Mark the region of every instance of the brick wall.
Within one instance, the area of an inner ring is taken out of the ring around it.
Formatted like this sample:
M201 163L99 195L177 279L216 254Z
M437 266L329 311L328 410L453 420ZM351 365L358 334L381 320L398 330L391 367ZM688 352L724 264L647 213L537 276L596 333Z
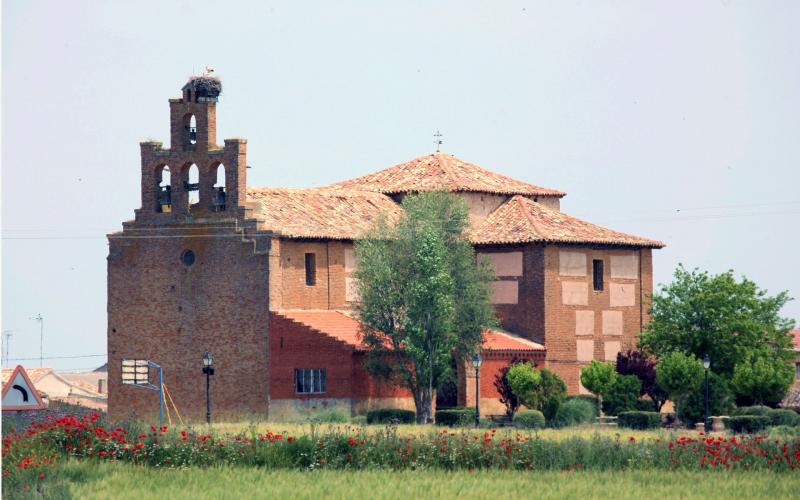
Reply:
M632 348L645 320L649 296L652 292L652 267L651 250L600 248L585 246L552 246L545 247L544 260L545 345L547 349L547 366L566 381L570 395L582 392L579 382L580 367L587 365L590 359L614 361L616 352ZM592 281L592 263L595 259L603 261L604 275L603 291L594 291ZM586 268L583 274L576 269ZM565 261L566 267L562 267L561 260Z
M279 254L273 259L273 263L280 263L280 273L275 275L272 287L272 310L289 309L348 309L350 305L346 299L346 278L351 275L351 271L345 269L345 248L352 248L352 243L337 241L318 241L285 239L280 241ZM316 283L312 286L306 285L305 256L306 252L315 254L316 270ZM275 289L280 285L280 290Z
M371 377L363 368L365 354L357 351L350 345L289 319L274 311L270 316L270 365L271 408L280 400L282 416L293 416L299 413L325 409L341 408L355 414L376 407L414 407L409 391L391 383L381 381ZM326 392L322 394L297 394L295 384L295 369L326 369Z
M121 384L121 358L150 358L164 368L164 382L183 416L200 420L205 414L205 378L201 371L201 357L206 350L213 354L216 368L212 381L212 400L215 416L220 417L247 414L266 415L268 408L268 262L266 252L257 252L253 241L243 241L238 230L197 224L180 228L150 226L143 230L132 225L109 238L108 287L109 411L111 418L157 418L158 398L155 392ZM195 263L187 267L180 260L185 249L195 253ZM137 238L144 235L156 238Z

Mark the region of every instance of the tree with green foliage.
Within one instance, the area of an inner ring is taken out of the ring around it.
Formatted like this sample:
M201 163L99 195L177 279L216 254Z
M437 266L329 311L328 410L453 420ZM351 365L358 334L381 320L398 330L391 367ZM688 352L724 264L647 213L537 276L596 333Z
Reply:
M657 383L665 390L675 404L675 412L677 417L680 398L698 389L703 382L704 370L702 363L692 355L688 355L675 351L667 354L660 358L656 368Z
M616 381L617 373L613 364L592 360L588 365L582 369L580 379L583 386L598 398L598 416L602 418L602 403L603 395L607 394Z
M514 393L522 404L528 408L541 411L548 420L554 418L567 393L566 385L560 377L550 370L546 369L536 370L532 364L527 362L515 364L509 368L507 375L508 383Z
M655 372L656 361L653 356L638 350L629 350L626 352L619 352L616 361L616 370L619 375L635 375L641 382L640 396L647 395L653 403L656 411L660 410L667 398L666 394L656 381L656 370Z
M734 397L729 383L722 377L709 370L709 384L708 389L709 415L730 415L734 407ZM680 401L680 414L676 414L676 418L683 422L691 424L703 421L705 414L705 388L703 382L693 391L683 396Z
M359 300L355 310L362 325L362 339L367 348L366 369L374 375L392 380L409 389L414 399L419 424L432 421L432 405L437 388L454 377L451 361L453 357L460 363L479 350L483 341L482 332L496 323L495 312L490 300L489 284L495 276L486 259L477 260L474 250L466 236L468 224L468 208L462 199L452 194L431 192L407 196L402 203L404 213L396 222L382 218L365 237L356 241L355 250L358 266L354 274Z
M734 391L740 398L746 399L749 404L767 404L774 405L782 399L794 381L794 369L782 359L768 358L758 353L752 353L735 366L731 384Z
M780 316L780 310L791 299L785 291L772 296L748 279L737 280L732 271L715 275L695 270L689 271L679 265L674 274L673 281L652 297L649 322L640 336L639 347L661 359L668 353L676 351L702 359L706 354L710 356L713 371L730 380L737 365L753 354L788 362L792 356L789 332L795 322Z
M615 381L604 398L603 403L603 411L611 415L616 415L621 412L628 411L636 411L642 384L638 377L634 375L618 375Z

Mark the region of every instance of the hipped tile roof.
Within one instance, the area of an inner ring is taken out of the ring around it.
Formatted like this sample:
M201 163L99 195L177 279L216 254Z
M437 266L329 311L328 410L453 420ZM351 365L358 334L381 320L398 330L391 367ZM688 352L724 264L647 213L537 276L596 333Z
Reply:
M272 231L284 237L303 238L355 239L370 229L383 213L389 222L395 221L402 212L402 208L389 197L376 192L321 188L307 189L250 188L247 192L248 205L252 210L252 214L259 222L259 229Z
M344 312L335 310L282 310L277 313L293 321L304 325L360 350L364 350L368 347L361 341L361 325L357 320ZM543 351L546 349L542 345L511 333L496 329L484 331L484 350L491 351Z
M550 196L563 197L565 193L523 182L495 173L446 153L436 152L363 176L331 185L330 187L373 191L388 194L392 194L436 191L492 193L509 195L518 194L533 196Z
M800 351L800 329L790 330L789 334L792 335L792 341L793 349L796 351Z
M664 246L662 242L615 231L575 218L557 210L546 207L524 196L515 196L487 216L479 225L471 230L470 239L475 244L509 244L535 242L574 243L584 243L633 246L660 248Z

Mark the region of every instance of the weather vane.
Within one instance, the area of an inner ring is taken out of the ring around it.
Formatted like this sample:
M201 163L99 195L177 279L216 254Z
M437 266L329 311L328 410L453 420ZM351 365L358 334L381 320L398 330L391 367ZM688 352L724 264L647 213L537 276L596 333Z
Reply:
M443 142L441 139L442 135L438 130L437 130L435 134L434 135L434 144L436 147L436 152L440 152L440 147Z

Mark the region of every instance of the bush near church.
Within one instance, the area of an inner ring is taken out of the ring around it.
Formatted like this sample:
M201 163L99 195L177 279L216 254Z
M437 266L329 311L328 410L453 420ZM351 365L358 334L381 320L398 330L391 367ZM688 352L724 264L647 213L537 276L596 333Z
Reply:
M545 417L543 413L537 410L525 410L517 412L513 420L515 426L520 428L531 429L541 428L545 426Z
M743 415L739 416L734 416L727 419L727 426L735 433L740 433L751 434L758 433L767 428L770 424L770 417L762 415Z
M660 413L656 412L636 411L619 412L617 422L619 427L642 430L660 428L662 422Z
M388 423L415 423L415 412L410 410L397 409L393 408L381 408L367 411L367 424Z
M618 375L603 401L603 410L606 414L613 415L617 415L621 412L628 411L633 411L637 409L636 405L639 400L642 385L640 380L635 375Z
M454 408L438 409L435 413L435 421L437 425L454 426L464 426L473 425L475 422L475 417L476 413L475 408Z
M586 399L574 397L567 400L559 407L554 418L548 423L551 427L558 428L592 423L595 419L596 415L597 402Z

